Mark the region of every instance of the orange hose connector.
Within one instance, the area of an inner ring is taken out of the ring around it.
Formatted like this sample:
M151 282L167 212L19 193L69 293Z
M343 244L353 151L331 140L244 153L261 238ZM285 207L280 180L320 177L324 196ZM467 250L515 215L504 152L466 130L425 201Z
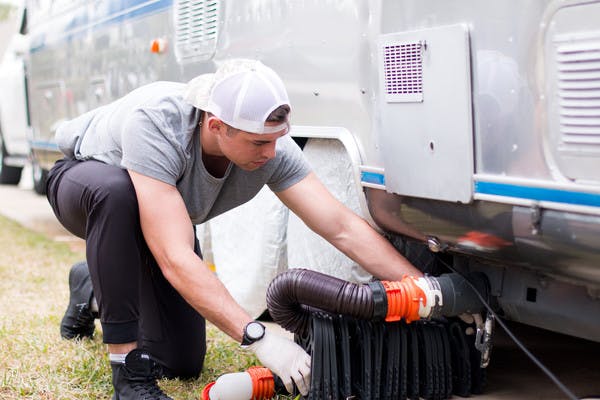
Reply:
M275 395L275 382L273 374L268 368L259 366L254 366L247 369L246 371L231 375L242 375L246 374L250 379L252 387L252 392L249 399L244 398L239 400L261 400L272 399ZM210 393L211 389L217 384L217 380L207 384L202 391L200 398L200 400L211 400ZM224 389L223 385L221 383L220 391Z
M210 389L214 386L216 382L214 380L206 385L202 391L200 399L203 400L211 400L210 397Z
M275 389L274 378L272 373L267 367L254 366L249 368L245 371L249 374L252 380L253 391L252 396L252 400L256 400L271 399L275 394Z
M394 321L398 321L404 317L407 323L420 319L419 310L421 304L426 304L427 300L424 291L415 283L418 278L411 276L406 276L400 281L381 281L386 291L387 299L387 314L385 320L389 322Z

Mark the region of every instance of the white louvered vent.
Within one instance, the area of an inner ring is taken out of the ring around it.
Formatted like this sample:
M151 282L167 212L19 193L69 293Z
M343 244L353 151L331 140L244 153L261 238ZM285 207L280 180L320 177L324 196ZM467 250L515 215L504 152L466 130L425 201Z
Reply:
M556 59L558 82L557 81L560 131L562 143L567 146L579 145L600 150L600 33L596 33L596 37L588 36L574 39L572 35L556 35L553 40L556 51Z
M216 49L218 34L219 12L219 0L180 0L176 2L175 12L176 40L176 47L175 51L177 60L181 62L205 60L211 58Z
M387 102L419 102L423 101L423 87L422 42L410 42L408 43L384 43L382 47L383 55L384 81L385 98Z

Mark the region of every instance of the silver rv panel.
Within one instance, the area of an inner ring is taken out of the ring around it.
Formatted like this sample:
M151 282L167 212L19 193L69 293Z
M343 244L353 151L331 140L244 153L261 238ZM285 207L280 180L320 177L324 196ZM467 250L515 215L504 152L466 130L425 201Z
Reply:
M378 44L380 92L378 108L380 115L378 131L384 167L386 189L396 194L465 203L471 203L473 190L472 179L474 170L473 161L473 140L471 106L470 64L468 27L461 25L382 35Z
M597 19L600 14L600 4L585 4L575 7L565 7L558 10L550 19L544 43L545 56L546 96L548 103L548 147L550 151L547 157L556 165L557 173L572 181L599 185L600 181L599 173L600 169L600 27Z
M345 185L354 185L363 214L389 235L400 250L409 244L447 253L457 268L483 271L489 278L494 294L507 318L600 342L600 63L600 1L546 0L390 0L242 0L100 0L96 1L32 0L30 6L28 74L34 161L48 170L59 155L51 134L59 122L117 98L136 87L155 80L186 81L232 57L258 58L278 71L287 86L292 103L292 135L311 140L312 157L316 146L344 148L352 165ZM347 169L335 156L328 161Z

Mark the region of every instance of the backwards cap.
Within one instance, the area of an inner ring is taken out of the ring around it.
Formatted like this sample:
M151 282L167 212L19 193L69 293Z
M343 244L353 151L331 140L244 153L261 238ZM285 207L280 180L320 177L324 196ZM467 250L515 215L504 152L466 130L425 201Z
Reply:
M214 73L200 75L189 82L186 88L185 99L197 108L211 113L224 122L234 128L253 133L261 134L278 132L288 127L288 122L275 126L265 126L265 121L274 110L283 105L290 105L287 92L281 79L273 70L256 60L238 59L225 61Z

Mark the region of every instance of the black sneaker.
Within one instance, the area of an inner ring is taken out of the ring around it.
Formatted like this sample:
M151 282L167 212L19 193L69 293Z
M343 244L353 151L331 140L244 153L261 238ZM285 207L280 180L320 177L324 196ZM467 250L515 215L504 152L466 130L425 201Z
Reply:
M80 262L72 265L69 275L69 281L70 295L69 304L61 322L60 329L61 336L66 339L71 339L88 337L92 337L95 327L94 320L97 315L91 311L91 302L93 298L93 290L87 262Z
M146 352L139 349L135 349L128 353L124 363L111 363L113 377L112 379L114 390L113 400L174 400L162 392L157 383L157 378L162 377L162 367Z

